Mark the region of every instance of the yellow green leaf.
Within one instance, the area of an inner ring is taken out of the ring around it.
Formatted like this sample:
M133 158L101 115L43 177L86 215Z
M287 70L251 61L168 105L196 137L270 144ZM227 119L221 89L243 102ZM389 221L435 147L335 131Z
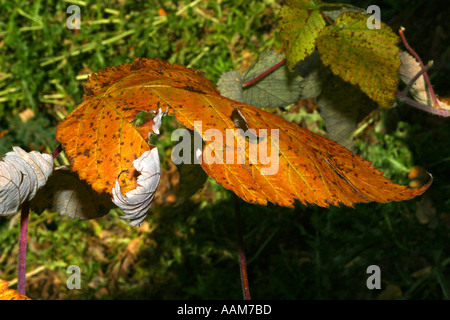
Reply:
M399 38L386 24L381 23L381 29L368 29L367 24L367 15L356 13L344 13L337 18L334 26L329 26L323 30L317 40L317 48L324 64L330 67L332 72L346 81L356 85L374 101L384 108L392 108L398 83L398 73L401 62L397 45Z
M319 10L320 6L315 4L311 1L307 0L289 0L281 9L279 15L279 21L280 37L282 41L289 69L292 69L296 64L304 59L314 51L316 40L321 30L325 27L326 23Z

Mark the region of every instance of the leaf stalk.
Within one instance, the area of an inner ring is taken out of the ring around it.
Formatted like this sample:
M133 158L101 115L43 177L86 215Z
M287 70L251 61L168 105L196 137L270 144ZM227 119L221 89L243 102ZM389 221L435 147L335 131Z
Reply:
M244 247L243 235L241 218L240 211L240 205L238 196L234 194L234 202L235 212L236 226L238 242L239 261L240 265L241 282L243 291L244 300L251 300L248 279L248 275L247 271L245 254Z
M19 250L18 273L18 292L22 294L22 295L26 295L25 280L26 282L26 261L27 239L28 226L29 210L29 201L25 201L22 207L21 214L20 232L19 243Z
M426 68L425 67L420 57L412 48L408 43L404 35L404 32L402 32L406 29L402 26L399 31L400 36L403 42L403 43L407 49L416 59L419 63L422 69ZM427 72L423 72L425 73L423 75L425 80L435 108L440 109L439 103L434 92L429 79Z

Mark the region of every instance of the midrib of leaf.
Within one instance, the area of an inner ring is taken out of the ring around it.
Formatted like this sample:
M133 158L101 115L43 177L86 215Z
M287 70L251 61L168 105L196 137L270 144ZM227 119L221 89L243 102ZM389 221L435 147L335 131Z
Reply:
M344 175L343 173L342 173L336 168L332 165L328 159L324 158L324 159L327 163L337 174L340 178L341 178L352 187L354 191L358 193L361 197L369 201L369 199L368 199L354 186L353 185Z

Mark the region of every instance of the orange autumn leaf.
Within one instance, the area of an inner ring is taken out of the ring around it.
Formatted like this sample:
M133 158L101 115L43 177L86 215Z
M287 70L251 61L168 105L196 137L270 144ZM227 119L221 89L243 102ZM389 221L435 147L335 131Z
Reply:
M411 189L394 183L388 179L368 161L357 156L340 145L265 111L221 96L219 92L200 72L159 60L137 59L132 63L103 69L90 77L86 86L85 100L57 126L57 139L61 142L73 169L97 191L111 193L111 189L119 175L122 188L126 191L136 188L136 172L131 162L150 148L147 142L147 136L151 126L136 127L132 122L141 111L156 112L159 108L166 110L187 128L196 130L205 141L202 166L208 175L246 201L265 205L269 201L279 205L292 207L296 198L305 204L310 203L325 207L342 204L352 207L354 203L375 201L380 202L399 201L409 199L421 194L427 189L431 182L418 189ZM235 127L254 129L258 137L245 138ZM210 136L213 129L220 130L225 141L221 143ZM255 157L252 147L259 151L267 145L267 154ZM271 159L277 161L277 170L269 174L263 174L272 167ZM222 164L206 162L207 159L224 160ZM194 125L201 122L201 128Z
M15 290L11 289L8 289L8 282L4 281L5 280L0 279L0 300L31 300L30 298L26 296L21 294Z

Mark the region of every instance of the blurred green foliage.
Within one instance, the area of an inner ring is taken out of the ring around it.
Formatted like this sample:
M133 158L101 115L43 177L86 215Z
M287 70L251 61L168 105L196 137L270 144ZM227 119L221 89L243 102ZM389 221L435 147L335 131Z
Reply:
M354 208L320 208L298 204L294 210L270 205L266 207L240 202L252 298L261 299L449 299L449 240L450 216L449 149L450 129L448 121L401 105L392 110L373 113L356 136L355 142L358 152L397 183L408 184L407 174L413 165L421 165L434 175L434 183L423 197L399 203L358 205ZM215 83L222 72L247 69L260 53L268 49L281 50L275 20L280 5L275 1L209 1L49 1L0 1L0 155L16 144L27 150L50 151L56 147L55 125L80 103L87 75L104 67L132 61L136 57L158 58L205 71L205 76ZM118 209L98 220L80 221L50 213L30 217L27 292L31 298L51 299L242 299L232 195L210 178L204 189L181 207L173 207L162 198L157 203L141 229L133 228L120 218ZM408 39L425 60L434 58L436 66L430 75L442 95L450 94L442 72L448 69L448 48L423 35L446 23L444 9L422 0L406 7L405 1L377 1L382 10L382 19L396 29L400 23L406 26ZM10 280L16 278L19 224L17 215L8 219L0 218L0 278ZM170 170L170 132L178 126L173 120L165 117L161 135L151 140L159 149L164 168ZM322 134L324 126L317 111L301 110L286 117ZM379 265L382 271L382 290L367 290L367 266ZM66 29L67 8L72 3L81 7L81 31ZM68 290L66 286L68 265L77 265L81 267L82 290ZM422 225L417 217L419 208L430 213L430 222ZM367 1L353 1L352 5L367 6ZM163 198L170 191L162 188Z
M12 116L30 108L36 114L43 113L54 125L72 110L81 100L84 82L89 74L105 67L133 61L137 57L159 58L170 62L201 69L206 73L206 77L215 83L222 72L238 68L243 61L251 62L251 56L270 48L275 40L272 30L276 28L273 22L275 1L221 1L108 1L104 2L94 1L8 1L0 0L0 40L0 127L15 135L15 130L11 130ZM81 30L71 30L66 27L66 21L71 15L65 12L70 3L79 5L81 12ZM17 139L0 141L0 152L4 154ZM24 140L24 146L31 150L38 141ZM54 140L54 133L47 136L48 140ZM41 124L30 123L31 128Z

